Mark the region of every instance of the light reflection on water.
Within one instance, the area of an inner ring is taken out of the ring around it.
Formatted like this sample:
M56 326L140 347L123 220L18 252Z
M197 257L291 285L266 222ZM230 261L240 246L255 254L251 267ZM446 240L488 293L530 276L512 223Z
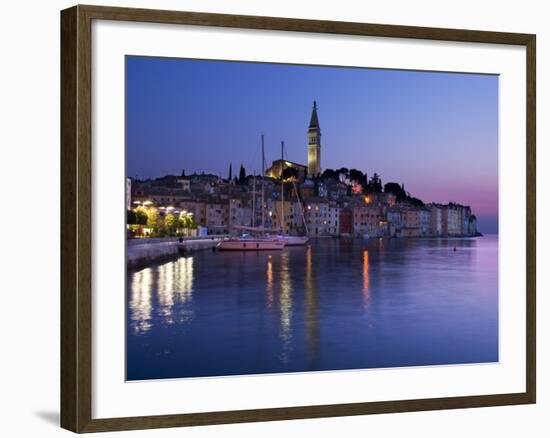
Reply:
M267 299L268 307L271 308L273 304L274 295L273 284L273 264L271 255L270 255L267 262L267 277L266 281L267 285Z
M291 343L292 333L291 329L293 304L292 299L293 287L290 273L289 264L290 252L285 251L281 255L281 264L280 277L281 291L279 295L279 306L281 315L280 322L281 326L280 331L280 336L283 348L281 359L284 365L288 364L289 355L291 351L292 347Z
M369 302L370 295L369 290L369 257L368 250L364 250L363 253L363 303L366 310Z
M186 310L180 307L179 312L175 315L173 309L175 303L182 305L192 298L193 286L193 257L182 257L175 261L167 263L151 268L147 268L132 274L130 295L130 299L128 304L130 316L130 324L135 334L144 334L150 330L155 319L152 316L152 310L156 309L158 320L166 324L174 324L174 316L180 316L178 322L183 322L191 320L193 315L191 310ZM155 289L156 295L152 296ZM155 297L158 302L153 302Z
M151 304L152 294L152 268L147 268L133 275L131 290L131 294L129 306L131 310L134 331L139 334L147 331L151 326L150 322L151 318L152 302Z
M288 248L279 252L216 253L203 252L133 272L128 272L127 376L129 380L159 378L304 371L437 364L488 362L498 360L498 239L494 236L477 239L399 239L369 241L346 239L320 239L300 248Z

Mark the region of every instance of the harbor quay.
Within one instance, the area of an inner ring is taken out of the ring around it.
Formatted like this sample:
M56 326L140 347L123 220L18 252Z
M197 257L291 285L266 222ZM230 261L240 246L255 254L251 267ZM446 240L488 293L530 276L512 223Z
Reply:
M156 263L173 259L183 254L190 254L197 251L212 250L223 240L224 236L210 236L201 238L196 237L182 238L169 237L161 238L133 239L129 240L127 246L127 267L131 269L139 269L152 263Z

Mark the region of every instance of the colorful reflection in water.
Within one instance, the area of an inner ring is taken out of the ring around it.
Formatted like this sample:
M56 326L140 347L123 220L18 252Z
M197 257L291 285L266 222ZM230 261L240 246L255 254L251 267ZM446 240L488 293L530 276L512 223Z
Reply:
M367 309L370 297L369 284L369 255L368 250L363 250L363 268L362 272L363 278L363 301L365 309Z
M268 256L267 267L267 276L266 280L267 288L267 300L268 306L270 309L273 305L274 296L273 283L273 267L272 256L270 255Z
M488 362L498 361L498 241L495 235L482 238L457 240L433 239L378 240L326 239L313 240L305 247L290 248L274 253L222 253L202 252L128 274L127 376L129 380L383 367Z

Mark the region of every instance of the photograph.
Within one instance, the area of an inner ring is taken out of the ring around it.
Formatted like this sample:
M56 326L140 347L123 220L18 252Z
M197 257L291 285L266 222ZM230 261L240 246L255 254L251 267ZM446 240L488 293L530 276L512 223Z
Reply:
M125 213L126 269L126 381L296 373L345 372L389 368L499 363L499 74L388 69L333 65L313 65L126 55L125 60L125 182Z

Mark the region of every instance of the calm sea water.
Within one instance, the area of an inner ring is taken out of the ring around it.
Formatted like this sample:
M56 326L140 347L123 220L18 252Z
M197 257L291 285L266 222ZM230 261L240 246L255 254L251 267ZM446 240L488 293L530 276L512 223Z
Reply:
M382 240L320 239L312 241L307 247L296 247L269 253L203 252L127 274L127 380L389 367L490 362L498 361L498 240L495 235L470 239L388 239Z

